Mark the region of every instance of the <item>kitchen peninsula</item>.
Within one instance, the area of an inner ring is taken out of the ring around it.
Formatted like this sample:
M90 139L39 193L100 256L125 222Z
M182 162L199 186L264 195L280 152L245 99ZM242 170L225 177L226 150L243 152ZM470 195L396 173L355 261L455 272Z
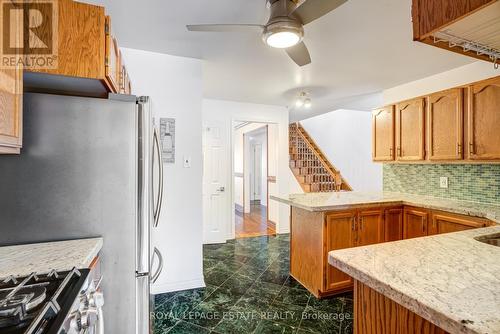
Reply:
M380 314L389 315L400 307L407 312L397 318L429 329L429 333L461 332L468 333L492 333L500 331L499 305L500 267L494 263L500 256L500 248L478 242L475 237L500 233L500 206L408 194L383 192L378 193L342 192L298 194L272 198L291 206L290 273L318 298L355 289L355 303L361 302L361 298L374 297L389 309L377 310L356 304L357 319L365 319L364 328L357 327L356 333L395 333L400 331L377 327L380 323ZM391 317L383 326L398 326L396 319ZM374 316L372 329L368 323L369 316ZM455 295L459 304L452 302ZM371 302L363 299L363 304ZM428 238L413 239L424 236Z

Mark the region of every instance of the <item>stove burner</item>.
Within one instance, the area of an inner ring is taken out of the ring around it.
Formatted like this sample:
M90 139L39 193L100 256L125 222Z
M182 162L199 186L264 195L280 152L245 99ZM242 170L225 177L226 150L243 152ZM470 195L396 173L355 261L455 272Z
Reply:
M46 288L42 286L27 286L18 289L16 293L12 294L13 289L7 289L0 292L0 328L21 324L34 317L28 313L33 310L34 310L46 300L47 294Z
M66 308L71 307L72 302L79 292L81 287L87 276L88 272L85 269L85 276L77 269L64 272L57 272L53 271L49 273L40 275L33 273L26 277L20 278L14 277L10 277L0 281L0 332L12 334L25 333L33 334L36 333L46 333L46 329L53 326L55 322L62 321L68 311Z

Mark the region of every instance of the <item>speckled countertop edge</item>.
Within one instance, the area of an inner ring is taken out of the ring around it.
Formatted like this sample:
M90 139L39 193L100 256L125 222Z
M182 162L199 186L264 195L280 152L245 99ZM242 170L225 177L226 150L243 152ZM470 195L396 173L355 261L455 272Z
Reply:
M103 245L103 238L91 238L89 239L82 239L20 245L0 247L0 279L12 276L24 276L33 272L44 273L48 272L53 269L59 271L69 270L74 267L79 268L87 268L100 251Z

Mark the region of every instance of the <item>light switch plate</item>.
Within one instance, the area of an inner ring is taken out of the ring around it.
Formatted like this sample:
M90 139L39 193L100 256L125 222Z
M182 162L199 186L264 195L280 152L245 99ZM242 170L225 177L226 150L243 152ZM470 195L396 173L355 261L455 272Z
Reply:
M190 168L191 166L191 157L185 156L184 156L183 160L183 164L184 168Z
M440 177L440 188L448 188L448 177Z

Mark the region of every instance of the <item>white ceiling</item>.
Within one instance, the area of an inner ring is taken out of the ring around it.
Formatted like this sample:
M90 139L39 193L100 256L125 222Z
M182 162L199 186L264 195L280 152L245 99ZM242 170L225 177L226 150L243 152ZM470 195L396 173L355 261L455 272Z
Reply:
M412 41L411 0L351 0L322 18L307 25L305 41L311 53L312 63L302 68L295 65L282 51L265 46L258 35L251 33L195 33L186 31L185 24L218 23L265 23L268 15L264 0L95 0L91 2L103 4L112 18L112 25L121 46L189 57L204 59L204 97L209 98L287 106L293 104L294 96L304 89L311 93L313 108L307 111L291 110L291 118L295 120L341 108L371 109L381 103L380 92L385 89L473 62L473 59Z

